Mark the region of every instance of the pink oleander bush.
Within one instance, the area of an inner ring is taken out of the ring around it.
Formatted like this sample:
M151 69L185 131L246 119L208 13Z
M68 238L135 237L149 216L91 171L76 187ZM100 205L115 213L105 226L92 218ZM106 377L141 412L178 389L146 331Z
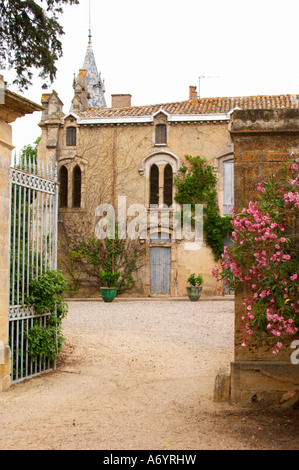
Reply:
M282 347L286 338L297 333L299 328L299 224L297 219L299 211L299 158L292 154L291 161L284 165L279 177L274 175L266 181L258 184L256 200L252 201L238 213L233 213L232 225L233 229L232 235L234 246L225 246L224 251L220 260L221 267L212 271L217 280L222 280L231 289L235 290L242 286L246 295L243 302L247 312L242 316L242 324L245 333L242 346L247 346L249 336L268 343L272 348L273 353L277 354Z

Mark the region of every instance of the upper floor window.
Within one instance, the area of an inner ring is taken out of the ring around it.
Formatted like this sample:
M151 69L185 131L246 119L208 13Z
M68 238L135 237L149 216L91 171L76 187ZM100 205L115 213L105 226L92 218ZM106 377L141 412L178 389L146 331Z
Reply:
M59 191L59 206L62 207L67 207L68 201L68 171L66 167L62 166L59 171L59 180L60 184Z
M68 127L66 130L66 145L69 146L76 146L76 127Z
M167 164L164 169L164 186L163 190L164 200L164 205L168 206L168 207L172 205L173 201L173 173L172 168L170 164Z
M151 167L150 172L150 205L158 205L159 203L159 170L157 166L158 165L153 164Z
M155 130L155 143L158 144L166 144L167 142L167 129L165 124L157 124Z
M161 206L168 207L172 206L173 202L173 170L170 164L163 165L159 165L153 164L150 168L150 206ZM163 186L159 189L159 184Z
M73 191L72 206L74 207L78 207L78 209L81 205L81 171L80 166L76 165L73 171Z

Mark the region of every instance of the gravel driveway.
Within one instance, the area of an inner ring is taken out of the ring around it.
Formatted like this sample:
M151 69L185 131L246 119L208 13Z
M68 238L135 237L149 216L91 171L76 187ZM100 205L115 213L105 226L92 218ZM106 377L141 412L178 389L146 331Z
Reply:
M75 301L69 303L69 313L63 324L66 341L56 371L13 386L0 394L0 449L45 449L66 450L70 449L127 450L165 450L240 449L267 448L269 441L265 445L258 439L258 424L252 421L243 440L242 434L247 418L229 404L212 402L216 375L220 369L228 368L233 358L234 318L234 305L232 301L202 301L194 303L187 301L135 301L123 300L108 304L98 301L79 302Z

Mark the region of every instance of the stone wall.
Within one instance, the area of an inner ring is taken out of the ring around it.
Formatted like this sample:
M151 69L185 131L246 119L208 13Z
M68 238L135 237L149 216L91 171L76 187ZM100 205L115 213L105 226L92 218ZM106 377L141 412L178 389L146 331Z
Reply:
M231 134L234 145L235 161L235 207L237 211L250 200L255 198L257 184L273 174L278 174L284 162L288 160L292 152L299 153L299 111L282 109L265 111L260 110L236 111L232 114L231 127ZM299 389L299 365L292 364L290 358L293 351L288 343L278 356L273 355L271 348L261 347L257 344L245 348L241 347L241 332L239 327L241 317L245 312L243 304L244 292L240 291L235 294L235 347L234 362L231 366L230 387L230 396L233 401L268 400L281 400L283 396L293 396ZM219 377L217 381L219 389ZM292 341L299 338L294 337ZM223 383L227 380L223 378Z

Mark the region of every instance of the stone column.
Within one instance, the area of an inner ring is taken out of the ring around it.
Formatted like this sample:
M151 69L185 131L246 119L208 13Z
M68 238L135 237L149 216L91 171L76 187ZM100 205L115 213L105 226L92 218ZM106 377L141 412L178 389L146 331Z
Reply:
M0 218L1 222L0 241L0 391L7 389L10 385L10 370L11 366L10 359L10 349L8 345L8 319L7 315L8 309L8 291L9 269L9 234L10 212L10 173L11 151L13 147L11 145L11 126L0 119Z
M234 145L235 163L234 167L235 181L235 207L237 211L251 200L255 199L257 184L265 180L274 173L278 174L284 162L288 160L292 152L299 153L299 109L294 109L262 110L235 111L232 116L231 134ZM241 347L240 319L245 312L243 302L245 292L240 291L235 294L235 338L234 361L231 365L231 371L230 384L232 401L281 400L283 396L291 397L296 395L296 391L299 391L299 365L292 364L290 358L293 351L288 344L277 356L273 355L272 350L265 346L253 345L248 348Z

